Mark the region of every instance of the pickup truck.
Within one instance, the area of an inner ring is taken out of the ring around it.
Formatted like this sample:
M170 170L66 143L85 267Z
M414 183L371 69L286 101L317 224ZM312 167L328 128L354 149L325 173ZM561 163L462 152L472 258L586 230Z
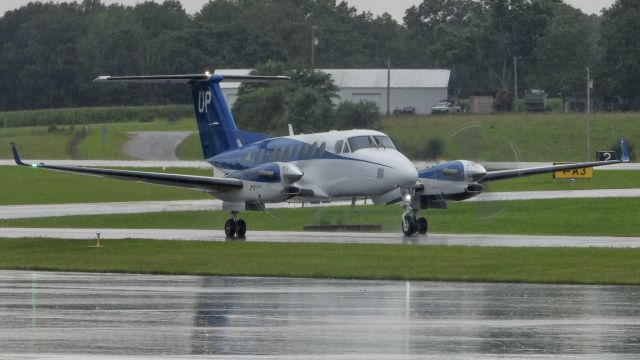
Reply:
M431 112L434 113L443 113L454 112L458 112L461 110L460 106L450 103L452 102L445 101L441 101L436 105L432 107Z

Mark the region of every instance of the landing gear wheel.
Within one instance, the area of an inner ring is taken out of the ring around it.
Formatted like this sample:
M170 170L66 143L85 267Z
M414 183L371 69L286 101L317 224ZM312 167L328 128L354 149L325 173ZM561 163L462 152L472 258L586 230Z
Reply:
M428 223L426 218L422 217L419 217L416 222L417 232L420 234L426 234L428 229Z
M406 236L410 236L415 234L416 230L416 222L414 218L414 217L409 214L405 214L407 215L403 215L402 222L402 228L403 232Z
M233 238L235 235L238 228L237 223L235 219L228 219L225 223L224 230L225 228L225 234L227 238ZM245 227L245 233L246 231L246 225Z
M239 219L236 223L236 233L238 238L244 239L246 234L247 226L246 228L246 223L243 219Z

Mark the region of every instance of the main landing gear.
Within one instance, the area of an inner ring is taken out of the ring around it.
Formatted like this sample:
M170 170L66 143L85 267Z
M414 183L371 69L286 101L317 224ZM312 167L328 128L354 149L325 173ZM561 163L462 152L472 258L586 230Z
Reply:
M237 219L238 212L231 212L231 218L226 221L224 226L225 234L227 239L245 239L246 233L247 228L246 223L243 219Z

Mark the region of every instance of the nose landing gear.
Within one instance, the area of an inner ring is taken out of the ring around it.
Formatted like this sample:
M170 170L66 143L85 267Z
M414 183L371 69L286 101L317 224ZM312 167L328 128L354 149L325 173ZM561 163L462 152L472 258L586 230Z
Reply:
M422 235L426 234L428 229L428 222L426 218L422 217L417 217L418 213L419 204L414 205L411 195L406 195L406 193L403 197L403 201L402 206L405 210L402 215L402 230L405 236L412 236L418 233Z
M404 212L402 216L402 229L403 233L407 236L412 236L418 233L422 235L426 234L428 230L428 222L426 218L422 217L416 217L417 211L411 209Z

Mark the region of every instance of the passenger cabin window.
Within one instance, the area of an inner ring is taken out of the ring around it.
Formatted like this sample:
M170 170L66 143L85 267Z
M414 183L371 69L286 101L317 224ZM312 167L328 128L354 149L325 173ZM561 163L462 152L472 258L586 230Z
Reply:
M293 145L288 145L286 149L286 152L285 159L290 159L292 155L294 147Z
M244 157L244 161L250 161L253 157L255 152L254 150L251 150L247 151Z
M322 142L316 154L316 155L318 158L322 157L322 156L326 149L326 142Z
M298 144L295 146L294 157L295 159L299 159L301 157L301 153L303 148L303 144Z
M311 145L304 143L306 144L303 144L300 156L302 158L306 158L309 152L310 146Z
M265 155L265 149L259 149L259 150L256 157L256 161L257 163L261 163L264 159Z
M343 140L338 140L335 145L334 148L335 153L338 154L342 152L342 150L344 142Z

